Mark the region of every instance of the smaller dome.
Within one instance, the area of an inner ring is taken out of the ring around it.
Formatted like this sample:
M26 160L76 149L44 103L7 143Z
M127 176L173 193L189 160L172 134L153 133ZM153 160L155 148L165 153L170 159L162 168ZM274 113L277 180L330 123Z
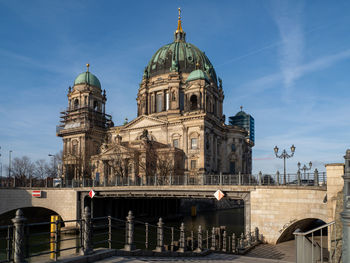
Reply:
M91 73L87 71L88 72L84 72L79 75L78 76L75 80L74 83L74 85L82 84L86 84L97 87L101 89L101 85L100 82L96 76Z
M200 69L199 69L192 71L189 75L186 81L187 82L191 81L196 80L202 79L208 82L208 84L209 82L210 84L209 79L206 73Z

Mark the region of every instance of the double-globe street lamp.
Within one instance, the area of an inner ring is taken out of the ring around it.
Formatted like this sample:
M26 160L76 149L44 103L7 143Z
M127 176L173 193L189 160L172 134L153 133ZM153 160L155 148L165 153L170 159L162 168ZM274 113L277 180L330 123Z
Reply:
M304 164L302 168L301 169L301 164L299 161L297 165L298 165L298 170L300 173L300 170L303 170L304 174L304 179L306 179L306 171L311 170L312 164L311 160L309 163L309 168Z
M293 157L296 148L293 144L290 148L291 150L291 154L288 154L284 148L283 152L279 155L278 154L279 149L276 145L274 148L274 150L276 157L284 160L284 171L283 184L286 184L286 159Z

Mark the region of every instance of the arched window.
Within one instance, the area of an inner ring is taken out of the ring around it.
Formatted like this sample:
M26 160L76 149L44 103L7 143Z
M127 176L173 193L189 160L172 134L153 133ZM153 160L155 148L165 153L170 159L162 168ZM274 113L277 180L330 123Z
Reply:
M94 100L93 104L93 108L96 112L98 109L98 102L95 100Z
M196 95L192 95L190 98L190 110L196 110L198 108L197 101L197 97Z
M78 153L78 143L75 139L72 143L72 155L77 155Z
M78 109L79 105L79 101L80 100L76 99L74 101L74 109Z

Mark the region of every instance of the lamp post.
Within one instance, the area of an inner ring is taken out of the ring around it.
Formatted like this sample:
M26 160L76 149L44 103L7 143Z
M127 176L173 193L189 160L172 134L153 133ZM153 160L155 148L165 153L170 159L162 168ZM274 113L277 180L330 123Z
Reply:
M1 152L0 153L0 177L1 179L2 177L2 168L1 155L2 157ZM1 151L1 145L0 147L0 151Z
M9 153L9 172L8 176L10 179L11 175L11 156L12 150L10 150Z
M298 162L298 171L303 170L304 174L304 179L306 179L306 171L311 170L312 164L311 160L309 163L309 168L304 164L302 168L300 168L301 166L300 162Z
M291 149L291 154L288 154L285 149L283 151L279 156L278 153L279 148L276 146L275 145L274 150L276 157L284 160L284 173L283 184L286 184L286 159L293 157L293 156L296 148L293 144L290 149Z
M57 177L56 168L56 156L51 154L48 154L49 157L53 157L53 161L54 173L54 177Z

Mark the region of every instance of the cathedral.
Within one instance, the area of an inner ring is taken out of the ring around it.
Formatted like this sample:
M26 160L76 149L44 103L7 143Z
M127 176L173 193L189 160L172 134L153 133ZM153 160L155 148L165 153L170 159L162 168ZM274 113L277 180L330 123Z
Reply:
M179 10L178 23L173 42L158 49L145 68L136 97L137 117L131 121L119 126L114 125L111 115L106 114L106 93L97 77L90 72L87 63L87 71L82 73L75 79L73 87L68 87L68 108L61 115L61 123L57 128L57 135L63 139L63 177L68 180L87 178L99 181L115 182L116 178L123 177L132 180L144 180L149 176L183 175L212 174L235 174L239 173L250 174L252 169L252 148L254 144L254 125L252 117L241 110L236 116L232 117L229 125L225 123L223 108L224 95L222 81L217 75L213 66L205 53L192 44L186 41L186 34L183 29ZM244 124L246 119L250 120L250 127Z

